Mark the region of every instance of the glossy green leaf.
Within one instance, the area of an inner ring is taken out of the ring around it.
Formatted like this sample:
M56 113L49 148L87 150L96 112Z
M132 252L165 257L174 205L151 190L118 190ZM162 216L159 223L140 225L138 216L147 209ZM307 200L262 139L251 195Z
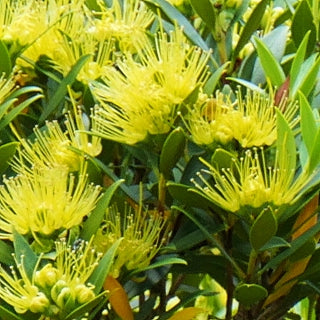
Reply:
M291 31L291 35L296 47L298 48L305 37L306 33L310 32L309 40L307 47L307 53L308 57L314 50L316 45L316 27L314 23L312 11L309 4L309 0L301 0L293 16L292 20Z
M310 153L309 158L308 166L308 170L310 173L319 165L320 161L320 128L317 132L317 133L314 138L313 147Z
M221 253L230 263L233 267L235 271L238 275L241 278L245 278L245 274L244 273L238 265L236 261L230 256L224 248L211 233L207 230L205 226L204 226L197 220L193 214L182 208L177 206L172 206L172 209L175 209L181 212L188 217L191 221L195 223L198 228L205 234L207 238L213 245L219 249Z
M4 264L11 265L14 263L14 260L12 256L13 250L7 243L2 240L0 240L0 262Z
M262 274L268 270L274 268L284 261L284 260L289 258L291 256L306 243L309 239L313 238L316 234L320 232L320 224L316 224L299 237L293 240L290 244L290 248L286 249L278 254L278 255L274 257L267 263L258 271L258 275Z
M118 180L108 187L103 195L99 200L95 208L91 213L87 220L84 222L80 237L81 238L85 240L90 240L93 235L95 234L104 218L106 213L106 211L110 204L112 198L115 192L118 188L123 182L123 180Z
M102 258L94 271L91 275L88 280L88 283L90 283L94 285L94 290L95 294L99 294L99 293L102 288L106 278L110 271L115 256L117 252L117 250L123 238L119 238L107 251Z
M259 2L252 12L247 22L244 24L240 37L234 50L233 49L233 54L232 58L233 62L237 58L240 51L249 41L251 37L258 28L261 22L261 20L265 12L269 0L261 0L263 1Z
M185 144L186 142L185 135L182 128L178 127L169 134L163 145L162 150L160 156L159 165L159 169L162 174L168 179L171 175L171 171L184 152Z
M277 109L277 148L279 163L279 167L287 169L288 173L295 172L296 168L296 147L294 135L282 113Z
M295 54L294 59L291 66L290 73L290 90L291 90L295 83L301 67L305 58L307 46L310 34L309 30L305 35L296 53Z
M69 72L63 79L60 83L57 89L54 94L50 99L43 112L39 120L41 122L42 122L52 113L57 109L61 102L65 99L65 95L67 94L68 90L68 86L73 85L71 84L75 81L78 74L82 68L87 62L88 60L91 56L90 54L80 57L79 59Z
M7 77L12 73L12 67L11 58L6 45L4 42L5 41L0 40L0 75L5 74L6 78Z
M24 320L26 319L22 317L24 316L19 316L18 314L14 313L13 312L6 309L5 307L1 306L0 307L0 319L3 320Z
M301 93L299 94L300 114L300 122L301 130L303 141L307 149L309 155L312 153L314 145L314 141L318 131L317 126L312 109L308 101L305 96Z
M315 252L316 248L316 244L317 244L314 238L311 238L302 245L297 251L289 257L290 261L293 262L297 261L312 255Z
M14 229L13 234L14 253L18 263L22 263L25 271L30 280L32 279L32 276L35 268L39 259L37 255L35 254L30 246L24 237L15 230Z
M290 244L282 238L275 236L273 237L259 249L259 252L281 248L286 248L290 247Z
M233 159L235 159L236 155L232 153L231 152L221 148L217 148L214 152L212 157L211 158L211 165L212 163L214 167L217 167L221 169L224 168L231 168L233 163Z
M255 220L250 230L249 239L250 237L250 243L252 247L255 251L259 251L259 249L269 242L276 233L278 227L276 218L271 208L267 208L262 211Z
M131 272L130 275L131 276L135 274L139 274L141 272L154 269L157 268L170 265L177 264L187 265L187 263L184 259L176 257L170 257L160 256L157 261L145 267L137 269Z
M41 94L37 94L33 96L22 102L17 106L11 109L0 121L0 130L1 130L6 126L16 117L27 107L34 102L39 99L43 97L43 95Z
M212 3L208 0L190 0L190 2L192 6L195 11L201 18L207 26L211 31L215 30L215 24L216 16Z
M76 309L74 310L64 318L64 320L68 320L79 319L83 317L87 314L90 314L95 307L103 302L106 302L107 298L107 297L106 293L100 293L102 294L96 296L95 298L88 302L82 305Z
M212 204L210 200L206 198L203 197L202 194L194 192L190 190L190 186L169 181L167 184L167 188L170 194L173 198L177 200L181 203L190 207L195 207L199 208L208 209Z
M239 284L235 289L235 297L239 302L245 306L249 307L257 303L268 296L268 292L265 288L260 285L256 284Z
M209 78L205 84L203 88L203 92L209 95L213 94L216 89L217 86L228 65L230 64L227 62L218 68Z
M319 71L320 63L320 57L318 57L311 66L308 62L308 60L302 65L301 70L294 85L292 90L292 94L290 94L290 97L294 99L295 98L298 91L301 91L307 98L315 86L317 79Z
M5 171L9 166L9 164L14 155L19 144L18 142L11 142L0 146L0 174L3 174Z
M273 86L280 87L284 82L286 77L284 72L281 66L277 60L272 53L264 43L263 41L256 37L255 36L254 41L260 62L266 75L270 80Z
M206 43L199 34L194 28L187 18L181 14L181 12L170 4L170 3L165 0L143 0L148 4L155 5L166 14L167 17L171 19L172 22L176 22L179 25L183 27L183 30L185 34L194 44L207 51L209 48Z
M264 94L265 92L262 88L255 84L250 81L238 78L232 77L227 77L226 79L237 83L251 90L259 93Z

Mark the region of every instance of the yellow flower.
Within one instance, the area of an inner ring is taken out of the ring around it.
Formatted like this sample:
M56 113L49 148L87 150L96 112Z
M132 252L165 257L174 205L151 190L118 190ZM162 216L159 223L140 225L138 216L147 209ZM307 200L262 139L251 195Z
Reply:
M273 93L266 95L262 93L249 91L244 100L243 98L240 89L237 93L237 99L233 102L230 96L218 92L215 99L208 99L204 102L197 103L188 109L191 111L185 117L187 127L191 134L191 138L198 144L209 145L214 142L227 143L233 139L237 140L243 148L247 148L265 146L270 146L275 142L277 137L276 120L276 112L277 108L281 110L284 116L292 129L297 123L299 118L297 116L297 104L289 102L283 100L278 107L274 106L274 97Z
M197 174L202 182L201 184L194 179L192 181L196 187L193 191L201 194L220 207L229 212L237 212L247 206L254 208L259 208L266 205L271 204L277 207L288 204L289 205L298 200L304 187L308 184L316 173L309 174L303 170L297 177L294 170L288 170L286 160L289 156L286 153L284 146L280 156L277 152L273 167L267 166L263 149L260 154L257 149L252 150L247 150L244 157L234 158L231 167L220 169L203 160L201 161L209 168ZM211 176L214 181L211 182L205 178L204 174Z
M142 268L148 266L153 257L157 254L165 232L165 222L158 212L143 211L141 205L136 210L132 211L126 207L124 214L118 212L117 208L112 207L107 210L105 220L94 238L94 244L98 251L104 252L108 250L117 239L122 239L117 252L117 256L112 266L111 275L115 278L119 277L122 268L124 267L128 270Z
M66 116L65 124L68 131L63 131L57 121L46 122L46 128L40 128L37 126L34 128L35 140L31 141L20 138L19 133L15 133L22 144L17 155L12 162L13 169L17 172L23 171L26 165L40 167L54 167L63 165L68 167L72 171L78 171L84 160L84 155L88 154L93 157L98 155L102 149L100 138L93 136L86 132L90 130L90 122L88 116L80 110L80 106L78 110L73 99L74 116L69 112ZM92 126L92 131L96 126L94 120ZM82 155L74 149L84 152Z
M100 4L101 12L96 12L97 18L92 20L92 26L88 29L88 33L92 34L99 41L103 41L106 39L113 39L117 41L119 49L123 52L135 52L141 50L145 46L148 41L148 35L146 30L150 26L154 19L154 15L151 10L149 10L143 2L138 0L128 0L121 2L118 0L114 0L110 8L103 4Z
M117 62L117 66L106 73L102 79L105 83L95 82L91 83L92 92L99 104L95 111L94 118L97 124L96 133L105 138L128 144L134 144L145 139L148 134L162 134L168 132L176 118L178 105L184 101L198 85L202 84L207 77L206 66L209 54L202 53L199 49L188 44L181 29L177 28L170 35L169 39L162 31L156 41L156 51L150 43L139 53L140 63L129 54L125 60Z
M35 266L31 277L27 274L25 266L28 262L25 256L20 256L20 262L15 258L16 268L11 265L11 276L0 265L0 298L13 307L17 313L23 314L29 311L41 315L41 319L45 316L50 318L61 319L61 315L68 314L76 309L81 305L89 302L95 298L94 286L88 283L89 278L97 266L100 260L102 255L98 253L92 248L91 243L87 243L83 241L79 242L74 249L67 245L63 239L55 243L56 249L56 257L39 269L44 262L41 255Z
M67 167L59 167L51 168L35 167L31 172L26 170L13 178L4 178L4 184L0 186L0 237L4 239L12 239L12 225L21 235L31 234L37 243L41 245L41 237L49 238L54 237L63 230L71 228L80 224L85 216L89 214L94 208L100 193L100 187L88 184L85 172L85 167L81 170L78 176L70 175Z
M19 314L23 314L30 310L31 312L38 313L43 313L49 307L50 303L49 299L46 296L34 283L34 274L32 278L33 279L29 279L24 266L25 262L25 258L23 255L19 264L15 258L15 260L17 267L17 272L13 266L10 267L11 271L11 276L6 272L2 266L0 266L0 298L6 302L10 305L13 306L15 311Z

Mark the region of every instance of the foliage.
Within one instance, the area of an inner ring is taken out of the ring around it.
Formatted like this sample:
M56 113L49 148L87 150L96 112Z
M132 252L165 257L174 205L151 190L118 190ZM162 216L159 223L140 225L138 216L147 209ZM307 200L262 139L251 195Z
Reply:
M2 175L0 189L0 319L27 320L115 319L136 320L214 319L239 320L318 319L320 315L319 241L320 227L318 216L320 179L319 78L320 9L318 0L175 0L27 0L23 1L5 0L0 2L0 171Z

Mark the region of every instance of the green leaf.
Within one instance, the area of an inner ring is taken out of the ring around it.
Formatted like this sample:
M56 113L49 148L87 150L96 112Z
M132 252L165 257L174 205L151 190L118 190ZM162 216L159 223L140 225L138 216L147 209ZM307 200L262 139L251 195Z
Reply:
M304 94L300 92L299 96L300 110L300 122L302 137L308 152L309 156L310 156L313 150L314 145L314 141L318 130L317 126L312 109L308 101L304 95Z
M295 251L296 252L289 257L289 258L291 262L294 262L302 259L312 255L315 252L316 248L316 244L317 244L314 238L311 238L302 245L299 249Z
M255 36L254 41L260 62L262 66L267 77L270 79L273 86L279 87L284 83L286 76L279 63L272 53L264 43L263 41L256 37Z
M11 142L0 146L0 174L3 174L5 171L9 166L9 164L14 155L19 144L19 142Z
M205 42L186 17L181 14L179 10L174 7L168 2L165 0L144 0L147 4L152 6L155 5L165 13L167 17L171 19L172 22L176 22L179 25L183 27L183 30L185 34L194 44L207 51L209 50L209 48Z
M309 30L305 35L294 57L294 59L291 66L290 73L290 90L291 90L295 83L301 67L305 57L308 42L310 34Z
M123 182L125 180L119 180L115 182L110 186L109 186L103 195L99 200L95 208L91 213L87 220L84 222L80 237L81 238L89 241L94 234L95 234L99 227L105 215L106 211L106 210L109 206L112 198L115 192L118 188Z
M215 30L215 22L216 18L215 11L214 11L212 3L208 0L190 0L190 2L192 6L195 11L200 17L211 31Z
M257 85L249 81L243 79L232 77L227 77L226 79L237 83L253 91L257 92L261 94L263 94L266 92Z
M309 157L309 161L307 165L308 166L307 168L310 173L312 173L315 168L319 165L320 161L320 129L318 129L317 133L314 138L313 147L310 153Z
M277 266L286 259L293 255L296 251L302 247L309 239L313 237L318 233L320 232L320 224L315 225L309 229L299 237L293 240L290 244L290 248L287 249L283 251L276 256L274 257L267 263L258 271L258 275L262 274L268 270L276 267Z
M221 78L221 77L225 71L227 66L229 65L229 62L227 62L219 67L209 78L205 84L203 88L203 92L209 95L213 94L219 81Z
M43 95L41 94L37 94L33 96L24 101L17 106L10 110L10 112L5 115L0 121L0 130L1 130L6 126L18 115L27 107L35 101L43 97Z
M168 179L171 175L171 171L174 167L177 162L182 155L184 150L186 141L184 133L182 128L178 127L169 134L163 145L162 150L160 156L159 165L159 169L162 174Z
M102 258L99 263L97 267L91 275L89 279L88 278L88 283L90 283L94 285L94 290L95 294L99 294L99 293L102 288L106 278L110 271L115 256L118 248L123 238L119 238L107 251Z
M293 133L283 115L278 109L277 111L277 148L279 163L279 168L286 168L288 173L288 178L291 174L291 172L295 172L296 168L296 148L295 139Z
M15 230L13 230L13 235L14 253L18 263L24 264L23 265L24 269L29 279L31 280L34 272L34 270L37 264L39 259L37 255L35 254L30 246L24 237Z
M141 272L157 268L169 265L178 264L188 265L187 264L187 263L184 259L176 257L168 257L160 256L156 262L154 262L154 263L142 268L136 269L130 273L130 276L137 274Z
M307 47L307 55L310 55L314 51L316 44L316 33L317 35L316 27L313 21L314 21L313 15L308 0L302 0L298 6L292 19L291 30L291 34L294 44L298 48L305 37L306 33L310 32L309 40Z
M214 236L197 220L193 214L180 207L176 206L172 206L172 209L175 209L181 212L185 215L205 234L207 238L213 245L219 249L221 253L230 263L233 267L235 271L238 275L241 278L245 278L245 274L244 273L238 265L236 261L230 256L224 248Z
M5 242L1 240L0 241L0 262L6 264L6 265L10 265L14 264L14 260L12 256L13 251L11 247Z
M232 61L235 61L241 49L248 43L250 39L253 34L258 28L260 26L261 20L265 12L269 0L262 0L262 1L258 3L254 10L252 12L247 22L245 23L236 46L234 50L233 51Z
M290 247L290 244L282 238L275 236L274 236L264 245L259 249L259 252L261 252L274 249L281 248Z
M39 120L41 122L42 122L53 112L58 108L59 104L63 101L68 90L68 86L73 85L71 84L75 81L78 74L82 68L86 63L91 56L92 55L88 54L79 58L79 59L69 72L63 79L59 85L53 96L50 99Z
M205 198L199 193L193 192L190 190L190 186L169 181L167 184L167 188L171 196L178 201L183 204L192 207L194 207L206 209L213 206L210 200L206 198Z
M82 305L70 313L63 319L66 320L70 320L77 319L81 317L82 318L86 313L89 314L97 305L101 304L102 301L106 301L107 299L105 291L97 296L92 300Z
M8 310L2 306L0 306L0 318L3 320L24 320L24 318L19 316Z
M259 251L259 249L269 242L273 236L275 236L278 227L276 218L271 208L265 208L259 215L255 220L250 230L249 239L250 239L250 243L252 247L255 251Z
M295 99L298 91L299 89L307 98L310 93L314 87L317 81L318 74L320 65L320 57L318 57L316 61L313 63L308 63L308 60L305 61L301 67L301 69L296 82L293 87L292 92L290 95L291 98Z
M249 307L257 303L268 296L268 292L265 288L260 285L254 284L241 284L236 287L235 292L235 297L239 302L239 303L245 305L243 306Z
M12 70L12 65L10 55L7 48L6 43L5 45L4 41L0 40L0 77L3 73L7 77L11 74Z

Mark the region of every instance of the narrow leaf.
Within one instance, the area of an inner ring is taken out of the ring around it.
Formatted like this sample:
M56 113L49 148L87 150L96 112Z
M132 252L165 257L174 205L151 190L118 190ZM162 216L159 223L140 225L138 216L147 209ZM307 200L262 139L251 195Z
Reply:
M8 265L12 265L14 262L14 260L12 256L12 248L7 244L4 241L0 240L0 262Z
M15 230L13 230L13 240L15 257L16 257L18 263L22 263L24 267L26 273L30 280L32 279L33 273L36 265L38 261L38 257L37 256L33 251L28 243L24 237Z
M123 182L123 180L119 180L115 182L110 186L109 186L103 195L99 200L95 208L90 215L86 221L84 222L80 237L81 238L85 240L90 240L93 235L95 234L99 227L105 215L106 211L110 204L112 198L115 192L118 188Z
M309 157L313 149L314 143L314 142L317 132L317 126L313 113L312 109L309 103L304 94L300 92L299 94L300 112L300 122L302 137L308 152Z
M210 30L212 32L215 28L215 22L216 18L212 3L208 0L190 0L190 2L192 6L195 11L201 18Z
M203 89L204 93L209 94L207 95L213 94L218 83L226 69L226 68L229 64L229 61L218 68L209 78L205 84Z
M3 73L7 77L11 74L12 70L12 65L10 55L8 51L7 47L4 42L5 41L0 40L0 77Z
M103 301L107 301L106 294L103 292L92 300L88 302L74 310L63 319L66 320L72 320L81 318L86 314L90 313L95 307Z
M290 128L288 123L281 112L277 109L277 148L279 163L280 168L286 168L288 172L288 176L290 178L291 172L295 172L296 168L296 148L295 139L292 131Z
M165 266L176 264L180 264L187 265L187 262L184 260L180 258L174 257L167 257L164 259L160 259L154 263L143 268L140 268L135 270L130 273L130 276L141 272Z
M1 130L6 126L17 116L27 107L35 101L43 97L43 95L41 94L35 94L37 95L33 96L19 104L19 105L15 107L7 114L0 120L0 130Z
M317 133L314 138L313 147L310 153L309 157L309 161L307 165L309 167L307 167L309 172L312 173L315 168L319 165L320 161L320 128L317 132Z
M165 0L144 0L147 4L156 5L170 18L173 23L178 23L178 25L182 26L185 34L194 44L207 51L209 50L209 48L205 42L186 17L180 13L180 11L174 7L168 2Z
M23 320L25 319L19 316L20 315L15 314L12 312L6 309L5 307L1 306L0 307L0 319L5 320Z
M260 62L266 75L271 81L272 85L277 86L275 87L280 87L285 80L286 76L279 63L272 53L264 43L263 41L256 37L255 36L254 41Z
M310 31L308 31L305 35L296 53L293 61L291 66L290 73L290 91L296 80L302 64L304 60L306 52L308 42L310 34Z
M307 47L307 55L309 55L313 52L316 45L316 39L317 29L314 23L314 18L308 0L301 0L296 10L292 19L291 30L291 35L294 43L297 48L299 47L304 38L306 33L310 32L309 40Z
M59 104L63 101L68 90L68 86L72 85L72 84L75 80L78 74L82 68L91 56L91 55L88 54L81 57L80 58L72 68L69 72L66 77L64 77L53 96L50 99L39 120L41 122L42 122L53 112L58 108Z
M91 275L88 281L90 283L94 285L94 291L97 295L98 294L103 286L104 283L106 278L110 271L115 256L118 248L122 240L122 238L120 238L110 247L100 261L97 267Z
M18 142L11 142L0 146L0 174L3 174L5 171L9 166L9 164L14 155L19 144Z
M262 0L262 1L258 3L254 10L252 12L248 20L244 25L244 26L237 44L234 50L233 49L233 54L232 61L235 61L240 51L248 42L253 34L258 28L260 26L261 20L263 16L265 13L266 7L269 1L270 0Z

